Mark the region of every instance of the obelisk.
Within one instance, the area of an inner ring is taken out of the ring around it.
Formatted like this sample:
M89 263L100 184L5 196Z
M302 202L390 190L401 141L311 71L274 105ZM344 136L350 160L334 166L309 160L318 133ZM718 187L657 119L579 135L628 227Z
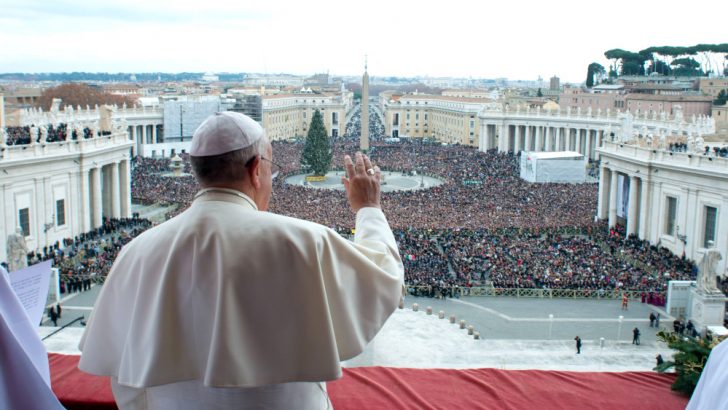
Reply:
M361 123L360 146L360 150L363 152L367 152L369 148L369 79L367 71L367 66L366 55L365 57L365 71L362 79L361 106Z

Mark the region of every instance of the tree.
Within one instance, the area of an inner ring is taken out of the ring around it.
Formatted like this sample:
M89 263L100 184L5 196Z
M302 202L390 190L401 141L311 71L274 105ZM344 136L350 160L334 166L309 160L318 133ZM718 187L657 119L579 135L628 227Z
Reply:
M598 63L594 62L590 64L589 63L586 82L586 86L591 89L595 82L593 77L597 76L600 78L602 78L606 72L604 67Z
M649 59L649 52L636 53L620 49L612 49L605 52L604 54L607 59L614 60L614 64L617 68L616 71L621 75L644 75L644 62Z
M316 110L312 118L306 139L301 161L302 167L309 172L313 172L315 176L325 176L330 168L333 154L331 149L331 145L324 125L322 116L319 110Z
M648 70L650 74L655 72L664 75L669 75L673 72L671 68L664 60L658 59L654 59L649 65Z
M657 366L654 370L662 373L674 367L677 376L672 386L672 390L677 391L689 396L693 393L712 349L721 342L724 338L715 337L711 340L706 338L691 338L683 337L675 333L669 333L664 330L657 332L657 338L667 344L669 348L673 349L675 352L673 356L674 360L667 360L661 365Z
M537 97L543 97L543 94L541 88L538 88L537 93Z
M120 106L126 103L128 106L132 106L136 100L128 97L103 92L101 89L84 84L68 83L44 90L39 99L39 105L45 110L49 110L54 98L59 98L62 100L61 107L70 106L76 107L79 106L83 107L107 104Z
M725 90L721 90L718 95L717 97L714 101L714 105L726 105L726 102L728 102L728 94Z
M703 75L700 63L694 59L690 57L686 57L673 60L672 64L674 68L672 73L677 76L699 76Z

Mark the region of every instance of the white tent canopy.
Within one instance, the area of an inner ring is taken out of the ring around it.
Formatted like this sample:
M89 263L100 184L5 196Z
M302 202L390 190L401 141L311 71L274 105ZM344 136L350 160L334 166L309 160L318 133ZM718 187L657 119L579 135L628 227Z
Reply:
M521 153L521 165L520 174L521 178L527 181L535 183L584 183L586 180L586 170L584 160L584 156L576 152L567 151L547 152L524 152Z

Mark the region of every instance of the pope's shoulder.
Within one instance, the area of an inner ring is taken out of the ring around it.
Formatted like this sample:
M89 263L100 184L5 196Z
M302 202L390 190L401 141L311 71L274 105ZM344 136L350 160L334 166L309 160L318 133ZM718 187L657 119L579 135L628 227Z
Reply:
M198 236L203 235L248 236L255 233L265 232L269 234L279 231L285 231L290 234L327 235L334 233L332 229L315 222L238 206L228 203L221 202L203 206L192 206L180 214L142 233L129 243L125 248L147 247L160 243L168 243L183 236Z

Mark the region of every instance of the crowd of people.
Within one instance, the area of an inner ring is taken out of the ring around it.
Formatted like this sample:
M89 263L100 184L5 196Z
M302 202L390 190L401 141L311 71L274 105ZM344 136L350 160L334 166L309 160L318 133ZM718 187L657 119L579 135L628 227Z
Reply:
M594 219L597 188L595 184L531 184L518 177L518 156L491 151L484 153L469 147L404 142L395 144L373 143L371 158L383 169L411 173L423 173L442 179L443 185L426 190L382 193L382 204L399 243L407 282L414 290L426 285L428 295L449 292L453 289L490 284L497 288L581 289L605 292L625 289L645 292L654 304L663 304L667 280L695 279L696 269L691 261L676 257L667 250L632 237L625 238L623 228L611 229ZM271 204L272 212L315 221L345 234L351 232L353 219L344 196L336 192L286 184L284 176L299 172L302 143L276 143L273 148L275 161L282 166L283 177L276 179ZM177 213L186 208L199 188L192 176L169 178L169 160L138 158L133 165L132 194L136 202L180 204ZM340 169L343 153L355 152L356 141L339 141L335 146L334 169Z
M31 144L33 137L36 143L40 143L45 142L49 143L67 141L67 140L88 139L93 137L93 132L90 128L86 127L82 129L70 129L66 123L61 123L56 126L52 124L48 124L36 127L35 125L29 126L22 126L6 127L5 130L6 145L10 146ZM110 134L108 132L98 132L98 135Z
M93 282L102 282L109 271L116 257L122 246L151 226L151 221L135 217L130 218L112 219L104 219L101 227L79 235L73 238L66 238L40 250L31 252L28 256L30 265L41 261L52 260L52 266L59 269L60 289L61 293L75 293L89 290Z

